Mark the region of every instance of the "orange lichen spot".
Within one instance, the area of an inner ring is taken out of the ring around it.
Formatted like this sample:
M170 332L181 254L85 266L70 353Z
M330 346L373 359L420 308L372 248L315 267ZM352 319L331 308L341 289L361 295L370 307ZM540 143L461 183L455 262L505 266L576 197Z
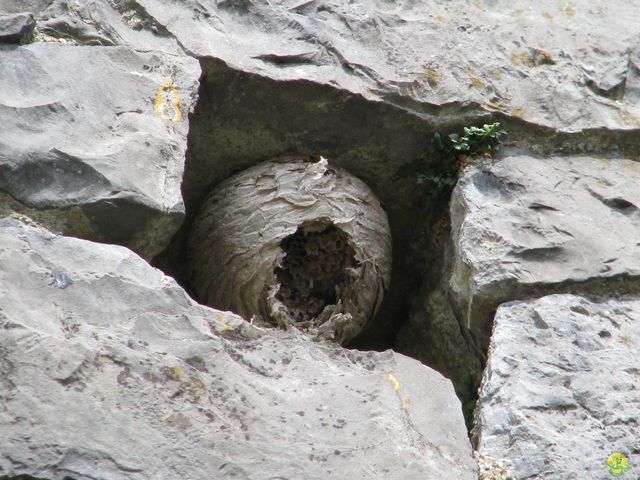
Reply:
M546 11L545 10L542 14L544 17L550 20L552 20L553 19L553 15L550 13Z
M564 10L565 15L569 17L574 17L576 13L575 9L570 5L568 5Z
M443 16L439 15L435 17L436 21L438 21L440 23L444 22L445 18Z

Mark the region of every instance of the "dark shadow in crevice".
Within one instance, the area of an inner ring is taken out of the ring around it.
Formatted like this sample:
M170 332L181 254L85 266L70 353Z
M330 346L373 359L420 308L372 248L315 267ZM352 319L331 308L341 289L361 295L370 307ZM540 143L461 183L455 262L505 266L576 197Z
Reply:
M299 227L296 232L282 240L280 244L285 256L281 264L275 271L280 287L275 297L285 306L287 315L296 322L307 322L319 316L327 306L336 304L353 281L347 269L356 267L355 252L349 243L347 234L331 223L323 222L313 222Z

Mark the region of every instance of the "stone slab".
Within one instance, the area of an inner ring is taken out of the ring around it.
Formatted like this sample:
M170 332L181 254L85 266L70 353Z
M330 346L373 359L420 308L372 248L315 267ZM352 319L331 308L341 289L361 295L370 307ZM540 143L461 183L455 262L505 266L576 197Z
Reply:
M108 478L113 480L235 478L258 480L348 478L420 480L442 478L443 472L463 480L478 478L459 404L450 381L414 360L392 352L368 353L346 350L331 344L314 343L300 333L258 329L239 317L195 304L177 284L126 248L56 236L13 219L0 220L0 448L0 478L23 475L54 480Z
M185 56L136 51L128 47L105 48L39 43L20 47L8 46L0 47L0 62L12 67L0 70L0 117L3 127L0 131L0 193L4 193L1 209L31 214L61 232L95 240L125 245L150 258L164 248L182 221L184 209L180 190L188 129L188 115L196 100L200 69L197 61Z
M640 314L640 302L636 299L611 299L604 301L592 301L576 295L553 295L526 302L512 302L502 305L497 311L487 368L485 372L478 406L476 432L480 454L504 462L514 477L520 480L536 479L557 480L618 478L622 472L611 472L606 461L614 453L623 453L632 467L620 478L636 478L640 469L640 444L638 439L640 411L640 343L636 335Z

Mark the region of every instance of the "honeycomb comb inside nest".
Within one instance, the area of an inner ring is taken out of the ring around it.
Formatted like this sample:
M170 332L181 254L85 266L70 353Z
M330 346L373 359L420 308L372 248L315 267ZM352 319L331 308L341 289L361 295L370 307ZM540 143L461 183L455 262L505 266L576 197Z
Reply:
M233 311L247 318L285 327L292 326L344 344L356 335L375 314L388 287L391 269L391 239L387 217L378 200L366 184L343 170L329 166L325 159L315 163L302 161L264 162L233 176L215 188L202 205L190 232L188 255L191 285L201 301L215 308Z

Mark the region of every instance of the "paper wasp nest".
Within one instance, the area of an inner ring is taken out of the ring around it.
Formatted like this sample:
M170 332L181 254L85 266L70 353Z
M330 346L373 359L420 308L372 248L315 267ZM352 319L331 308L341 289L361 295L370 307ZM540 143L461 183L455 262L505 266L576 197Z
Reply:
M286 327L293 326L343 344L355 336L375 314L389 285L391 268L391 238L386 214L372 191L359 179L338 168L329 167L325 158L316 163L293 161L285 163L267 162L245 170L222 183L206 199L194 222L189 241L190 282L202 302L216 308L230 310L243 316Z

